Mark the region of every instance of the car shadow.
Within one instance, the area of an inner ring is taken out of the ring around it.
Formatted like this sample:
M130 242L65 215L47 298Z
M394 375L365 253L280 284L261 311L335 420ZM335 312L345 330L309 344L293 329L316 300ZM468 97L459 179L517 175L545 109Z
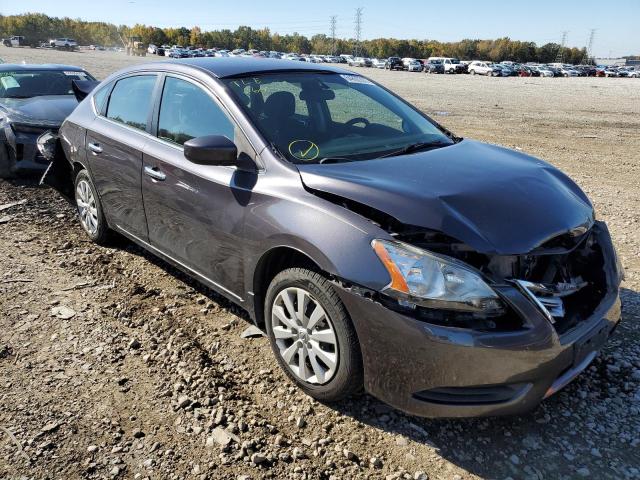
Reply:
M637 437L640 389L627 381L635 368L619 361L640 342L640 292L623 288L620 293L624 304L621 324L589 369L558 393L544 401L534 410L526 414L515 416L468 419L426 419L405 414L368 395L327 406L364 424L396 437L399 452L419 464L433 461L429 452L434 452L446 460L471 473L485 478L555 478L623 478L631 473L631 478L640 478L637 453L640 441ZM425 448L417 447L406 440L412 441Z

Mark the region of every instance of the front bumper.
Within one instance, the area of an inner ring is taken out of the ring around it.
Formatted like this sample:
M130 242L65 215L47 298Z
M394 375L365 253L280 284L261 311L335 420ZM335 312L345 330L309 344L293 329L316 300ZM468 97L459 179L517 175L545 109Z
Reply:
M515 286L505 285L494 288L516 315L525 321L522 327L507 331L483 331L432 324L386 307L355 289L339 288L338 292L350 315L358 335L364 365L365 389L374 396L398 409L414 415L430 417L461 417L517 414L532 410L541 401L561 389L589 365L618 324L621 316L619 289L621 275L617 268L613 246L605 226L599 224L595 227L604 256L604 269L607 287L597 306L576 325L566 330L553 325L536 305Z
M398 409L417 416L434 417L465 417L516 414L531 410L542 400L560 389L586 368L619 322L621 309L618 293L607 296L593 316L582 324L580 329L559 337L544 316L525 299L513 294L513 302L526 313L534 326L530 329L512 332L490 333L432 325L390 310L378 303L345 289L340 289L339 294L351 316L360 340L365 374L365 389L374 396Z
M31 127L29 130L15 129L8 125L3 128L3 134L8 156L9 168L9 172L14 175L24 175L41 173L45 171L49 163L40 153L37 147L37 141L39 136L46 131L51 131L57 134L58 126L46 127Z

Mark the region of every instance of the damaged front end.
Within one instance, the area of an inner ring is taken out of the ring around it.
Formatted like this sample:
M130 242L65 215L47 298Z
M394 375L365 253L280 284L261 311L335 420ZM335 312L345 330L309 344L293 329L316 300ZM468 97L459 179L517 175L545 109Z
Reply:
M601 304L617 295L623 272L605 223L596 221L585 223L547 240L526 253L509 255L481 252L446 234L435 230L404 224L392 216L373 207L338 195L308 188L314 194L365 217L385 231L397 242L456 261L469 268L485 281L498 296L500 300L485 302L482 309L464 308L451 308L452 304L428 304L419 299L382 292L377 296L378 301L386 307L404 315L439 326L470 329L487 332L507 332L530 328L530 320L512 300L514 296L523 297L537 308L561 337L574 330L591 317Z
M423 229L407 230L394 235L398 240L428 251L439 253L459 260L471 266L483 275L498 294L506 289L516 289L537 307L553 326L560 337L577 327L591 316L607 295L616 295L623 274L606 226L603 222L596 222L585 232L577 235L569 233L556 237L527 253L520 255L503 255L479 253L465 245L443 234ZM512 307L500 317L480 316L465 319L451 312L433 312L415 308L415 315L420 318L440 324L460 327L472 324L484 330L514 330L527 327L527 318L520 316ZM509 304L507 295L500 295Z
M38 138L36 143L39 154L49 163L38 184L42 185L46 184L58 191L65 199L72 203L74 202L71 165L67 160L61 145L59 136L53 131L48 131L41 134Z

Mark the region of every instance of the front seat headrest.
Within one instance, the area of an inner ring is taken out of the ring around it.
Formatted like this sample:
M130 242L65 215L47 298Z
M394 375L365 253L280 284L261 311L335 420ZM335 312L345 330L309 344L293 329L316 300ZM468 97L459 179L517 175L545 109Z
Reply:
M274 118L285 118L294 115L295 111L295 98L293 94L289 92L282 91L280 92L275 92L268 97L264 105L264 112L267 117Z

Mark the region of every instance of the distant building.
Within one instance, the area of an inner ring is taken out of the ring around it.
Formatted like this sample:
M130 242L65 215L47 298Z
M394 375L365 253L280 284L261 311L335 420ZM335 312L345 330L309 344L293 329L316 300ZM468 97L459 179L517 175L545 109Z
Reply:
M619 66L626 65L628 61L624 58L595 58L595 61L596 65L615 66L613 65Z

